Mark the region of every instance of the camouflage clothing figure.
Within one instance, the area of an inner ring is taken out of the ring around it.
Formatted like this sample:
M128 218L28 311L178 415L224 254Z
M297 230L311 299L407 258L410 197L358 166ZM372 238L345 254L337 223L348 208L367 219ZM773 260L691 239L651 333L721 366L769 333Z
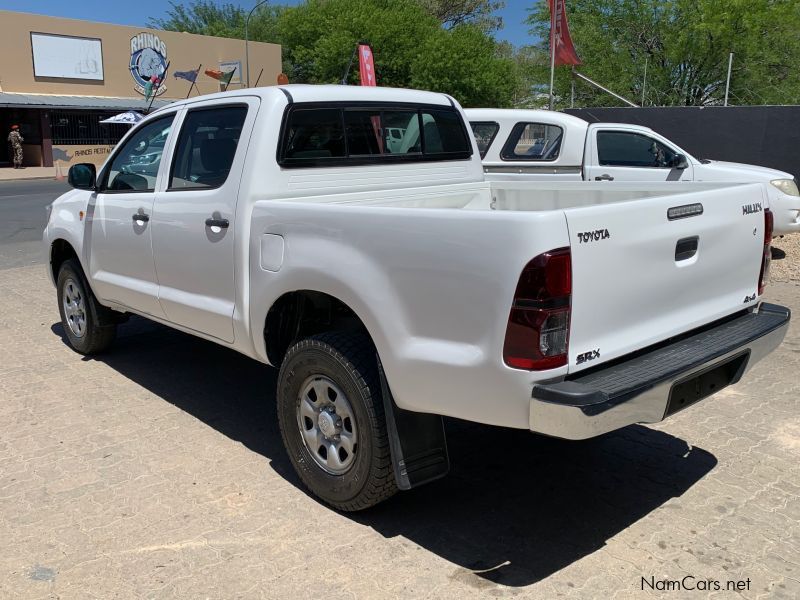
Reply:
M22 168L23 158L23 149L22 144L24 139L19 132L19 128L17 125L13 125L7 139L11 145L13 153L13 160L14 168L17 169Z

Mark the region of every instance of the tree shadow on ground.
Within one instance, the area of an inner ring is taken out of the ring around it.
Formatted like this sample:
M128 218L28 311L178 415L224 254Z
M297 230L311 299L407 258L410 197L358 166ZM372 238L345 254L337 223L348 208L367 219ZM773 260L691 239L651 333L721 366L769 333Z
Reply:
M401 536L460 567L451 575L478 589L497 583L508 586L523 586L535 583L602 547L607 540L672 499L680 496L716 466L715 456L666 433L636 425L592 440L572 442L533 435L527 432L446 420L452 469L446 479L400 494L371 510L347 515L351 520L373 528L387 538ZM120 336L109 352L96 358L136 383L268 459L276 472L304 491L285 454L276 422L274 396L276 370L219 346L134 317L120 328ZM51 328L64 339L60 323Z

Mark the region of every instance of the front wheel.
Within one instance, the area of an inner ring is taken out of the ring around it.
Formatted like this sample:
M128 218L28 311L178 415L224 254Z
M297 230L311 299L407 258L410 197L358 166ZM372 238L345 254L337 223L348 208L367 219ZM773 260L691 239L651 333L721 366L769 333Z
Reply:
M277 389L277 409L282 438L293 466L301 479L314 495L339 510L356 511L370 507L388 498L397 491L392 465L375 350L370 340L364 335L345 333L326 333L300 341L289 349L280 370Z
M57 280L57 294L60 315L64 332L71 347L81 354L91 355L104 351L113 342L116 332L116 325L100 325L98 316L105 308L99 304L91 291L81 268L75 259L64 261L59 270Z

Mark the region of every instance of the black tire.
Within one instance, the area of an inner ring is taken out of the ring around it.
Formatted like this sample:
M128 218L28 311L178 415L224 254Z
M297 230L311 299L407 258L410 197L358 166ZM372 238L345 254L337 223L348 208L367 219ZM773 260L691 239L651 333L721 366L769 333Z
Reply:
M114 340L116 333L116 324L101 325L101 317L111 310L98 303L85 277L80 265L76 259L69 259L62 264L59 270L57 280L57 292L58 304L64 333L71 347L78 352L85 355L97 354L107 349ZM67 316L64 298L66 294L72 296L76 294L83 300L83 309L79 311L83 315L82 327L78 330L78 325L71 325L68 319L74 319L76 315Z
M392 496L397 490L392 464L376 357L374 346L365 335L336 332L317 335L298 342L288 350L279 373L277 385L277 407L280 430L290 461L303 482L314 495L334 508L348 512L362 510L373 506ZM319 465L304 441L299 424L298 408L301 401L300 394L309 379L320 376L330 379L344 394L355 418L357 429L357 444L349 470L341 474L332 474Z

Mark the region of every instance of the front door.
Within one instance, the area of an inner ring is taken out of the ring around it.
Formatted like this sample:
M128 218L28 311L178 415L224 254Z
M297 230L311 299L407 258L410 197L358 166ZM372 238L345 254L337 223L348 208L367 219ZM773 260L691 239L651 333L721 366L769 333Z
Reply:
M157 193L152 224L153 248L159 284L159 298L168 320L174 323L228 342L233 342L233 316L235 301L234 252L237 197L247 148L258 105L257 98L238 98L230 104L199 103L188 109L184 116L163 190Z
M98 190L89 208L91 257L89 263L94 292L101 299L119 304L138 312L160 317L165 316L158 300L158 286L153 259L151 238L153 206L157 184L162 168L162 156L165 152L176 113L172 112L142 125L122 143L99 176Z
M590 128L590 135L594 135L594 146L591 164L585 165L585 179L591 181L692 181L692 166L681 169L672 167L679 152L654 138L638 132L610 129L598 129Z

